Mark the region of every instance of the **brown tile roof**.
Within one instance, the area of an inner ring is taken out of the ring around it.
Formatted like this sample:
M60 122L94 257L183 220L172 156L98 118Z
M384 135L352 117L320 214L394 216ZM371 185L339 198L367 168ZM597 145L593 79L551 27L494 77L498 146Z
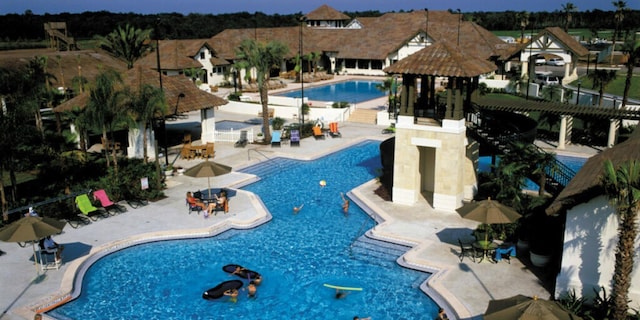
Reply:
M547 215L553 215L562 213L569 209L574 207L579 204L587 202L593 198L603 194L603 190L600 184L603 171L603 165L605 160L611 160L615 168L626 161L640 159L640 130L636 129L629 139L606 150L588 159L584 165L575 176L546 210Z
M579 57L583 57L588 55L589 51L576 40L568 34L561 28L557 27L548 27L539 32L533 39L537 39L541 37L546 35L556 39L564 45L568 49L573 53ZM529 42L525 42L513 48L510 53L503 56L505 60L519 55L521 51L526 49L529 45Z
M446 41L440 40L434 44L415 53L407 57L384 69L386 73L399 74L432 75L437 76L466 77L472 77L491 72L497 68L493 62L467 54L465 50L461 50L461 48Z
M163 74L162 79L163 89L169 108L167 115L174 114L177 105L177 113L181 113L224 105L229 102L215 95L203 91L197 88L193 82L184 76L164 76ZM124 85L135 89L141 84L148 84L159 88L159 81L158 72L139 66L129 70L123 74ZM63 112L72 110L75 107L84 108L89 100L89 93L86 92L69 100L54 108L53 112ZM180 98L178 104L178 100L180 93L185 96Z
M195 40L163 40L159 41L160 45L160 61L162 70L181 70L193 68L202 68L201 64L193 58L203 46L211 46L206 42L209 40L197 39ZM141 66L152 69L157 69L157 53L154 51L139 60L134 64L137 66Z
M303 27L303 47L304 53L323 51L337 52L337 58L354 59L373 59L380 60L385 59L388 55L397 50L413 37L426 29L426 15L424 10L404 13L388 13L376 18L358 18L364 27L360 29L332 29ZM246 29L227 29L212 37L210 42L218 52L218 56L230 60L236 57L236 50L243 39L253 39L257 36L258 41L266 41L277 40L282 42L290 48L289 57L294 57L299 51L300 27ZM501 54L504 44L499 38L471 22L461 21L460 43L465 45L466 53L484 59ZM458 15L445 11L429 11L428 28L429 37L435 41L444 40L457 41Z
M345 14L325 4L310 12L304 16L309 20L350 20L351 18Z
M0 51L0 67L4 68L17 70L27 65L30 60L37 56L43 56L47 57L47 71L57 78L52 80L54 87L62 87L73 88L72 79L77 76L81 75L91 82L101 72L108 67L120 71L126 71L126 65L123 61L116 59L106 52L99 49L93 50L65 51L56 51L49 49L31 49L29 50L20 50ZM58 56L60 60L58 65Z

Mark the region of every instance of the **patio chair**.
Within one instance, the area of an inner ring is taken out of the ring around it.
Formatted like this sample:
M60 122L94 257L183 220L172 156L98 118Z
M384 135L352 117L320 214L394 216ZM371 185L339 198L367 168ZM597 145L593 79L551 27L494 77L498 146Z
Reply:
M338 129L338 122L332 122L329 124L330 132L329 130L330 135L332 138L341 137L341 134Z
M208 159L210 158L214 158L215 156L215 150L214 146L215 146L213 142L207 142L204 149L203 148L202 158Z
M295 129L290 131L290 146L300 146L300 131Z
M193 154L191 151L191 144L190 142L184 144L181 150L180 156L184 159L185 159L189 160L193 158Z
M281 135L282 135L281 131L273 131L271 139L271 146L274 147L280 147L281 145Z
M49 249L45 248L44 242L44 238L38 242L39 248L39 258L42 270L51 270L53 269L58 270L62 264L62 260L57 260L56 257L58 249L53 248Z
M244 148L248 142L248 138L247 137L248 135L247 130L241 130L239 140L235 142L234 147L240 147Z
M102 208L112 215L116 213L122 213L128 210L123 206L119 205L111 200L106 193L105 189L100 189L93 192L94 201L95 200L99 201Z
M459 238L458 240L460 248L459 256L460 262L462 262L465 256L470 257L474 263L477 253L475 249L471 243L462 242Z
M77 208L82 212L78 216L85 218L89 217L88 218L94 221L98 221L98 217L107 217L106 212L95 207L92 203L90 199L87 194L82 194L75 197L75 201Z
M313 135L316 140L319 139L325 139L325 136L323 132L322 133L322 128L319 126L314 126L312 127L313 133Z

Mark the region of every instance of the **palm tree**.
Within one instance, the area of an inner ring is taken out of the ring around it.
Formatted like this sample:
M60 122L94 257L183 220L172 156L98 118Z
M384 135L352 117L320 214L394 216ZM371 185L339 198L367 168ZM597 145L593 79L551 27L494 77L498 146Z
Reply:
M524 32L529 22L530 13L526 11L521 11L523 12L518 12L516 15L516 19L519 23L521 34L520 43L524 43Z
M151 122L156 118L160 117L166 113L167 105L163 91L158 88L153 87L149 85L143 85L139 90L139 91L131 95L131 99L129 101L130 108L137 122L142 124L143 134L143 155L144 163L148 163L147 144L148 138L147 131Z
M623 53L627 55L627 60L625 63L627 70L627 74L625 80L625 85L623 94L622 109L626 106L628 101L628 97L631 85L631 80L633 76L634 69L637 64L640 64L640 46L636 46L636 34L634 31L632 40L626 41L623 47Z
M616 8L614 15L615 27L613 36L612 41L612 49L610 57L610 64L613 64L613 52L615 51L616 39L619 35L620 31L620 26L624 18L624 13L627 9L627 5L626 1L622 1L613 1L612 3Z
M110 167L109 153L110 149L109 144L110 140L106 132L111 131L115 123L121 119L125 114L121 110L123 96L121 91L116 90L116 84L122 83L122 77L116 70L108 70L99 74L96 78L95 86L90 92L90 97L86 109L87 115L90 122L93 127L102 132L102 138L104 142L104 146L106 158L106 166ZM114 163L114 168L117 175L117 167L116 150L112 150L112 156Z
M123 28L120 26L105 37L97 36L98 44L101 48L109 52L114 56L125 61L128 69L134 68L133 67L134 62L143 56L152 47L149 41L152 29L136 29L132 26L128 24Z
M601 183L608 198L615 207L616 212L620 219L618 230L618 241L616 246L612 296L613 300L613 319L620 320L627 319L628 307L628 294L631 283L631 276L634 264L635 248L635 240L638 235L638 210L640 206L640 161L633 160L620 164L616 169L610 160L605 160L604 165L604 171Z
M202 80L200 78L205 71L204 69L192 67L193 68L185 69L183 70L184 74L189 78L197 85L198 85L198 80Z
M51 103L53 99L53 94L51 90L51 80L57 79L53 75L47 72L48 57L44 56L36 56L27 63L27 67L25 74L24 72L25 85L24 87L25 97L30 97L25 102L29 101L33 110L35 117L35 124L44 139L44 129L42 116L40 110L44 107L51 107Z
M394 98L393 94L397 89L397 84L393 77L388 77L381 83L375 85L376 89L383 92L388 94L389 111L395 110L393 102Z
M593 82L593 89L598 88L599 96L599 106L602 107L603 99L604 89L611 81L615 80L616 76L616 70L597 69L591 72L588 76Z
M577 8L573 3L569 2L563 5L562 4L562 9L565 15L566 20L565 18L564 32L568 32L569 26L572 21L572 13L577 11Z
M238 57L240 61L245 61L250 67L255 69L262 108L263 122L265 141L270 141L271 139L269 128L268 95L268 88L267 84L270 76L270 71L274 68L278 67L284 58L288 51L288 47L277 41L273 41L266 43L258 42L252 39L244 39L241 44L238 51Z

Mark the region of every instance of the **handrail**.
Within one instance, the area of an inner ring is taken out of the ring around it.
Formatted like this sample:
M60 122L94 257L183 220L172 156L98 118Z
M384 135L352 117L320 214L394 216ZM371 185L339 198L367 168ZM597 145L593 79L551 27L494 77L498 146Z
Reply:
M32 207L36 208L36 207L52 203L57 202L71 198L72 198L78 195L87 193L91 192L91 189L88 189L81 191L69 194L70 195L64 195L53 198L48 199L38 202L15 208L12 209L7 211L7 215L10 214L18 212L25 211Z
M517 133L511 133L496 135L492 135L492 132L484 130L479 126L482 116L478 113L473 113L467 115L467 120L471 125L468 127L473 133L502 154L508 154L513 151L510 147L512 142L521 141L525 141L523 134ZM576 173L566 165L554 158L554 164L549 164L545 167L546 181L546 187L556 195L572 180ZM538 152L547 154L547 152L541 148L533 144ZM539 181L534 181L534 183L539 184ZM534 177L529 176L530 179Z
M261 155L267 159L268 160L272 159L266 155L258 150L254 148L252 149L248 149L247 151L248 157L248 161L251 160L250 156L250 152L253 151Z

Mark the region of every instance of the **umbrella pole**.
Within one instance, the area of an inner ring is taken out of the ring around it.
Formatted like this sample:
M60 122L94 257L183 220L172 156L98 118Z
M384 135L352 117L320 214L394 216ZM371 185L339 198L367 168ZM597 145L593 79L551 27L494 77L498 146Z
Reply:
M207 177L208 181L208 189L209 199L213 198L211 196L211 190L210 181L210 177Z
M32 246L33 252L34 263L36 270L37 275L39 275L39 271L38 260L36 255L35 244L36 243L32 242Z

